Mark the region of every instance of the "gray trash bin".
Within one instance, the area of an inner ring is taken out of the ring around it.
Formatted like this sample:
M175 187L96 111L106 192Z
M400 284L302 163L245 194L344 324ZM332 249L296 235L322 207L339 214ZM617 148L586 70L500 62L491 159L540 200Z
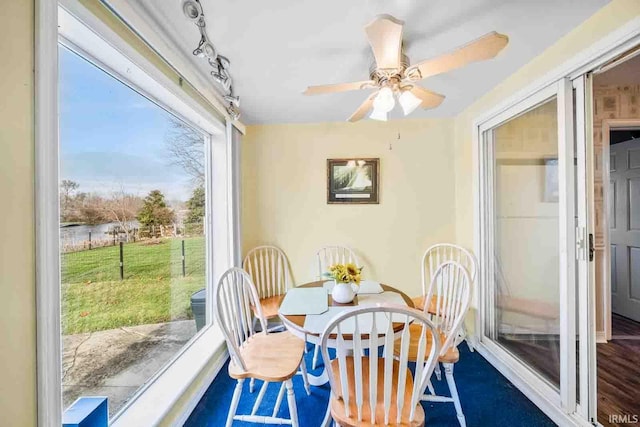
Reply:
M191 297L191 307L194 317L196 323L196 327L197 331L201 330L205 326L206 322L206 289L202 289L194 293Z

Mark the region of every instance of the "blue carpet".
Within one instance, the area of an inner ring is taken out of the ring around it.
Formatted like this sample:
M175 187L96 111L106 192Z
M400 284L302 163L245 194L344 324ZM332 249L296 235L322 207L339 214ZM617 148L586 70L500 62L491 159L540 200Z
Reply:
M464 342L459 347L461 357L455 368L454 373L464 413L469 427L478 426L507 426L511 427L524 426L554 426L555 424L503 376L476 352L470 352ZM194 410L185 425L189 427L224 426L235 383L227 374L227 362ZM323 419L329 396L329 384L319 387L311 387L311 395L307 397L300 376L295 376L294 383L299 419L301 427L312 427L319 426ZM443 403L421 402L425 409L427 426L458 426L453 403ZM247 379L237 413L249 415L261 383L256 380L256 388L253 394L248 393L249 382ZM273 382L269 386L261 406L260 415L271 415L280 385ZM432 380L437 394L449 396L449 392L445 380L439 381L433 376ZM289 417L285 396L278 416ZM310 352L306 355L307 367L311 366L312 348L309 344ZM234 426L256 426L256 424L235 421ZM321 373L322 366L311 373L317 374Z

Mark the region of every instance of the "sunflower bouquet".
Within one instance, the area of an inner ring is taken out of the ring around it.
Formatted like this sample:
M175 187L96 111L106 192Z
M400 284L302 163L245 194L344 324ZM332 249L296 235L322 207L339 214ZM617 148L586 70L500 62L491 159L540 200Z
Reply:
M335 264L330 266L328 271L324 276L334 279L338 283L354 283L359 286L361 279L361 272L364 267L358 267L352 263L347 263L345 264Z

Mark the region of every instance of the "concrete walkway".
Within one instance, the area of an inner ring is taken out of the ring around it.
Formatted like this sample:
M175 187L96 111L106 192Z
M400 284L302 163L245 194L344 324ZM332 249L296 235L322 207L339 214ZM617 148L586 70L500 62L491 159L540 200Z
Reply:
M141 325L97 332L63 336L63 399L65 409L80 396L107 396L109 400L109 412L111 417L132 397L135 392L177 354L180 349L196 334L195 320L185 320L166 323Z

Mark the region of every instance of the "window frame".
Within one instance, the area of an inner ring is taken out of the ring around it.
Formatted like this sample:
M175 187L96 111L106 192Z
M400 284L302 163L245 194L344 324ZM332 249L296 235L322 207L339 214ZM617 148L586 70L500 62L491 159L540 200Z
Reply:
M232 177L235 167L233 152L228 135L228 118L223 111L218 116L181 90L182 79L176 82L163 74L94 15L75 0L64 1L62 6L56 0L39 0L37 11L36 57L37 61L36 86L36 166L37 316L38 426L60 426L62 417L62 355L59 226L58 69L58 52L59 44L69 49L179 119L194 127L205 136L206 191L206 258L207 326L200 331L159 371L142 386L110 421L112 425L126 424L131 419L149 419L150 413L160 421L169 412L188 388L205 372L212 378L221 367L226 355L223 335L212 322L213 306L213 287L218 276L234 264L239 238L228 231L236 227L237 218L229 213L236 209L234 195L238 193L238 184ZM165 412L149 404L164 398ZM214 210L214 206L229 206L233 209Z

